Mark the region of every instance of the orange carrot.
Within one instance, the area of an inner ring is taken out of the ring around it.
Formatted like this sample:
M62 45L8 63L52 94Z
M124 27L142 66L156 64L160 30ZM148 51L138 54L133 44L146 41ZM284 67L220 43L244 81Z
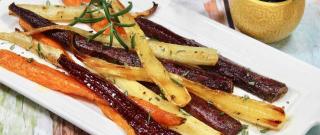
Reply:
M70 95L82 98L97 104L105 115L111 119L125 130L129 135L134 135L133 129L130 126L122 117L120 114L119 114L112 108L107 105L106 102L93 93L85 86L78 82L74 79L62 73L47 66L31 60L22 57L16 54L6 50L0 50L0 66L8 70L35 82L48 88L54 90Z
M147 111L148 112L149 112L151 116L154 120L162 125L167 126L176 126L180 125L184 123L185 119L177 116L174 114L167 112L152 104L144 100L134 97L130 97L132 96L128 97L132 100Z
M63 0L63 3L67 6L77 6L77 7L81 5L83 3L88 3L92 0Z
M29 59L24 58L16 54L6 50L0 50L0 66L17 74L27 78L28 79L35 82L40 84L48 88L62 92L67 94L76 95L80 97L82 97L91 101L95 101L96 97L89 89L72 78L64 74L45 65L36 62Z
M96 30L94 31L99 31L105 27L105 26L109 24L108 20L104 19L100 21L95 23L92 23L92 29ZM120 35L125 36L126 34L125 30L121 27L119 27L115 26L115 29ZM109 28L105 30L104 33L104 34L108 34L110 33L110 29Z
M135 135L135 131L133 129L122 117L123 116L121 116L113 109L109 106L104 103L96 103L102 111L104 114L105 115L113 121L117 121L117 124L121 127L126 131L127 135Z

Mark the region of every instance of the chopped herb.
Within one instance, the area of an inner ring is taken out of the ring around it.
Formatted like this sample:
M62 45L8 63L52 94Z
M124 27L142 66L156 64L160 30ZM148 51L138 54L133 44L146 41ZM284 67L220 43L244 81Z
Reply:
M38 42L37 49L37 53L40 58L45 58L42 52L41 51L41 46Z
M134 49L136 45L135 38L135 34L133 34L131 38L131 48Z
M247 129L248 129L248 125L244 125L243 123L241 130L240 134L241 132L241 135L249 135L249 133Z
M176 51L176 54L183 52L186 52L186 50L180 50Z
M183 87L183 85L178 81L172 78L170 78L173 82L177 84L178 86Z
M144 90L143 94L145 95L146 93Z
M30 45L27 49L28 52L31 48L32 50L33 45Z
M166 100L165 93L164 95L164 91L161 87L160 90L160 94L159 95L162 99Z
M114 85L116 82L116 80L112 78L111 80Z
M31 63L35 60L32 58L28 58L27 61L29 63Z
M265 133L269 131L270 129L269 128L265 128L265 129L260 130L260 133Z
M190 72L191 71L187 71L182 74L183 77L187 76Z
M169 54L170 52L170 57L172 54L172 50L170 50Z
M147 99L150 101L153 99L151 98Z
M125 91L124 94L126 96L128 96L128 91Z
M149 123L151 119L151 116L149 111L148 114L147 123Z
M219 116L220 115L221 116L225 114L224 112L220 112Z
M188 116L190 115L183 109L181 107L179 110L183 115Z
M198 51L194 51L194 53L198 53Z
M244 102L248 100L249 99L251 98L247 95L242 96L241 98L243 101Z
M154 98L158 101L159 101L161 100L157 97Z
M15 44L11 45L9 49L11 50L15 49L15 45L13 45Z

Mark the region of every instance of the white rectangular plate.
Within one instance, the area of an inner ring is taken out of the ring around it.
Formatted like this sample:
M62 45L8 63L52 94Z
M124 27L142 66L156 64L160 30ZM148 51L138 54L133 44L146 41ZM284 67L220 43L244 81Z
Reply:
M320 105L318 105L320 100L320 84L320 70L310 65L304 63L262 43L213 21L205 17L186 9L168 0L156 0L160 7L156 14L150 19L156 22L163 25L179 34L193 39L209 47L218 49L221 54L240 64L245 66L258 73L286 83L289 88L288 93L280 100L273 104L283 106L288 116L288 121L282 130L275 132L269 132L266 134L298 134L296 135L304 134L313 125L320 122ZM0 67L0 82L8 86L46 108L92 134L124 134L124 132L115 124L104 116L95 106L45 88ZM6 32L13 31L15 27L18 27L17 18L8 15L8 5L13 1L9 0L2 0L0 3L0 32ZM136 0L134 3L134 10L142 10L148 8L153 4L148 0ZM13 51L26 57L32 57L41 62L47 64L47 63L18 47L14 47ZM249 126L249 134L259 134L260 129L254 126ZM236 88L234 92L238 95L248 94L251 98L259 99L254 96ZM0 49L6 49L10 48L11 44L6 42L0 42ZM15 3L36 3L32 0L16 0ZM51 0L51 4L61 3L61 0ZM45 4L46 0L35 2L39 4Z

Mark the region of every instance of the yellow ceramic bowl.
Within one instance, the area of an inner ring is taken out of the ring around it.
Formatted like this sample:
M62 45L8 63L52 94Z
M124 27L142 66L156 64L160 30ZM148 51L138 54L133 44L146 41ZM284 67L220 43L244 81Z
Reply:
M242 32L250 36L266 43L270 43L278 41L287 37L296 27L299 23L304 12L305 0L288 0L281 2L265 2L258 0L231 0L230 7L233 20L237 28Z

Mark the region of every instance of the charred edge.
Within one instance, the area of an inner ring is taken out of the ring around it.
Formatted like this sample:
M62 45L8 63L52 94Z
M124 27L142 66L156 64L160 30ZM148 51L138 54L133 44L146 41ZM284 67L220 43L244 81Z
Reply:
M269 102L272 102L277 100L283 96L287 91L288 90L287 86L283 83L277 81L263 76L251 71L248 69L235 63L228 59L222 56L220 56L217 64L213 67L208 67L207 70L209 72L214 72L232 79L235 85L247 91L248 92L253 94Z
M224 113L212 104L211 104L191 93L190 94L192 98L192 99L183 109L187 112L191 114L193 116L206 124L211 127L221 132L226 135L236 135L240 132L241 128L242 127L240 122L234 119L228 115L229 114ZM158 86L152 83L148 82L139 82L157 94L161 94L161 91Z
M270 105L272 109L278 112L283 115L285 115L285 111L281 108L276 106Z
M263 76L253 72L248 69L241 66L227 59L220 55L219 54L219 59L216 66L202 66L200 67L206 70L206 71L216 73L231 79L234 83L237 86L269 102L275 101L282 97L287 91L288 89L285 84L269 78ZM142 18L135 18L140 27L148 37L156 39L160 41L170 43L190 46L203 47L201 44L193 40L188 39L177 34L156 23L146 19ZM251 86L252 82L256 82L257 85Z
M81 66L71 61L65 56L61 55L57 62L73 77L80 82L85 85L96 94L106 101L107 104L113 108L119 113L121 114L123 118L127 120L128 122L133 128L138 135L153 134L179 135L176 132L160 126L160 125L151 118L148 118L149 116L147 112L142 108L132 101L125 95L121 92L113 85L109 82L98 76L92 73L88 70Z
M272 127L277 127L281 124L282 124L283 121L277 120L275 120L265 119L265 122L269 125L274 126Z
M137 17L139 18L135 18L135 20L139 25L140 27L148 37L157 39L161 41L176 44L183 44L185 45L199 47L204 45L202 45L193 40L185 38L171 31L164 27L149 20L141 17ZM159 34L160 33L162 34Z

